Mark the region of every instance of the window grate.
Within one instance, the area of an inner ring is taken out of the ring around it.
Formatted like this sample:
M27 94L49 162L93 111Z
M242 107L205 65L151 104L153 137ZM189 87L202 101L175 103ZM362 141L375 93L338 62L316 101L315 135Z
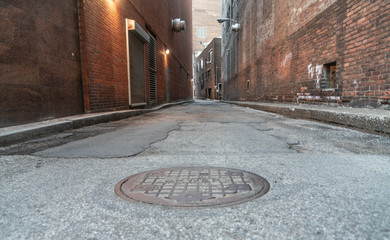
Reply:
M148 59L149 57L149 79L150 99L150 103L157 103L157 75L156 56L156 40L154 37L150 35L149 52Z

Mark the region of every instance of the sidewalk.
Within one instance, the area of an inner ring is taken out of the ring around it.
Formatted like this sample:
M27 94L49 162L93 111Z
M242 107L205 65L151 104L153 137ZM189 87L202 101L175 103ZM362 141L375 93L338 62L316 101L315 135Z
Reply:
M119 120L155 111L168 107L192 102L192 99L187 101L173 102L160 105L150 109L139 109L97 113L83 114L55 119L27 124L12 126L10 127L0 128L0 146L3 146L28 140L72 129L74 129L106 122Z
M386 110L365 108L340 107L325 105L294 104L274 103L247 102L241 101L224 101L224 102L238 105L243 107L247 107L259 110L280 114L291 118L310 119L330 123L334 123L375 133L390 134L390 110Z

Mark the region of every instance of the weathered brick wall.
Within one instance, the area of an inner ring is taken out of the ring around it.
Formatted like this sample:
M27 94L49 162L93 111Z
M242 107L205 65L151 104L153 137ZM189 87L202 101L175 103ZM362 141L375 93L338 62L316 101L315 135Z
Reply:
M188 98L191 96L191 42L191 1L182 1L168 0L164 1L142 0L118 0L114 1L108 0L78 0L79 8L83 79L85 106L85 111L100 111L110 109L128 108L129 103L128 94L128 79L125 18L134 19L146 32L150 32L155 35L157 44L157 92L158 102ZM177 33L172 32L171 19L180 18L187 21L187 30ZM148 50L145 44L145 64L146 96L149 100ZM167 74L169 68L170 81L167 88ZM170 55L165 55L165 49L170 49ZM170 89L169 100L166 88Z
M84 112L128 108L128 81L125 18L135 19L144 30L154 33L157 39L157 81L158 103L192 97L191 83L192 53L192 23L191 0L81 0L21 1L1 0L0 5L0 127L30 122L50 118L72 115ZM177 33L173 33L170 22L176 17L187 21L187 30ZM145 68L146 96L149 100L148 50L145 44ZM171 54L167 56L163 53L170 48ZM170 78L170 84L166 83L168 74Z
M345 49L343 54L344 62L344 71L341 73L343 81L343 90L345 99L352 99L356 98L373 100L378 99L390 99L390 2L385 0L383 1L347 1L346 12L346 17L343 22Z
M83 113L80 68L79 37L77 15L77 7L76 0L27 1L1 0L0 5L0 127L25 123L45 119Z
M127 62L125 15L135 16L136 12L121 1L111 1L99 0L95 1L85 0L78 0L79 8L82 62L84 99L85 111L90 111L105 110L110 108L115 109L128 106L128 85Z
M158 66L158 98L160 102L167 101L167 84L166 80L167 76L167 70L169 69L170 80L168 86L170 90L169 94L170 100L186 99L192 96L192 85L191 81L192 75L192 0L163 0L159 1L151 0L133 0L133 1L142 14L148 27L154 32L157 37L157 58L163 59L157 62ZM177 18L186 21L186 30L176 33L172 32L171 20ZM166 49L170 49L170 54L166 56L163 55Z
M236 57L238 70L224 84L226 98L237 100L260 100L305 102L314 101L347 102L352 101L375 102L379 101L386 102L390 95L390 20L390 5L388 1L353 0L345 1L330 0L326 1L314 0L307 1L297 0L288 1L276 0L258 0L256 1L241 1L238 5L239 19L242 29L237 36L237 46ZM335 61L336 65L335 83L333 87L323 87L322 73ZM247 85L248 79L250 87L248 92Z

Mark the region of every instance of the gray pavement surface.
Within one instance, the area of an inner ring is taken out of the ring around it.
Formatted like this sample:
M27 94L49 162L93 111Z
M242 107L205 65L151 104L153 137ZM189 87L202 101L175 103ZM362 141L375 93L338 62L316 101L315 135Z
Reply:
M338 107L327 105L294 104L276 103L249 102L245 101L224 101L227 103L235 104L241 106L284 115L285 116L300 119L307 119L342 125L369 132L376 134L384 134L390 136L390 105L383 109L366 108ZM151 109L128 110L99 113L84 114L49 120L27 124L8 127L0 128L0 147L41 137L51 135L71 129L75 129L96 124L124 119L159 110L168 107L187 103L191 101L180 101L157 106Z
M68 143L67 144L52 148L38 152L34 155L39 155L53 157L126 157L135 155L147 148L154 141L159 141L167 137L169 132L179 128L178 123L174 122L160 121L154 121L147 124L126 127L116 131L81 140Z
M105 129L99 134L77 139L69 138L69 142L60 141L60 146L43 148L48 140L42 140L42 145L27 143L17 145L21 153L27 145L31 154L17 155L3 154L0 158L0 239L390 239L390 138L311 121L291 119L279 115L217 102L198 101L119 121L71 131L50 138L49 142L56 142L65 134L70 136L100 129ZM271 189L267 194L253 201L230 207L198 209L179 209L125 201L115 195L114 190L116 183L128 176L145 171L176 166L209 166L239 169L257 174L270 181ZM141 139L140 144L134 138ZM126 144L130 150L125 149Z
M48 120L26 124L0 128L0 146L4 146L28 140L50 135L72 129L75 129L87 126L96 125L96 124L119 120L137 116L143 114L153 112L164 108L191 102L190 100L185 100L183 101L173 102L160 105L150 109L142 109L126 110L110 112L95 113L83 114Z

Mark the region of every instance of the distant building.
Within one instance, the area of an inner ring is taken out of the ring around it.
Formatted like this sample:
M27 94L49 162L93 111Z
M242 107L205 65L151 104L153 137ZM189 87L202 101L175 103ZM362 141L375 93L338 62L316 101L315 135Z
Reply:
M234 19L241 25L240 32L232 32L232 25L230 21L223 23L222 43L224 99L231 100L255 101L304 102L321 102L348 103L352 105L365 105L378 106L389 103L390 97L390 5L388 1L357 0L346 1L342 0L314 0L310 1L302 0L255 0L251 1L223 0L223 10L222 17Z
M214 38L211 42L201 53L196 59L195 63L194 82L195 97L198 98L217 99L221 99L222 90L221 73L221 38Z
M1 1L0 46L0 127L89 112L117 110L132 107L145 107L173 100L192 98L192 0L169 0L165 1L147 0L51 0L49 1ZM179 19L172 25L173 19Z
M221 17L221 9L222 4L221 0L192 0L193 24L193 43L194 59L198 56L209 43L215 38L221 36L221 28L219 23L218 25L217 19Z

